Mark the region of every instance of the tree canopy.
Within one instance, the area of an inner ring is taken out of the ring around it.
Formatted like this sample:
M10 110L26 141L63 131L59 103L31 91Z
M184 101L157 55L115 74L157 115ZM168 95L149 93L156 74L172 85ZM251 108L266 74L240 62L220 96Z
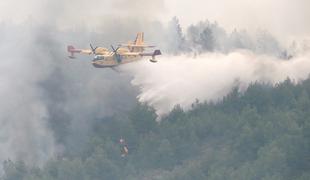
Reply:
M213 180L225 179L246 180L250 179L273 180L303 180L310 179L310 92L310 79L297 84L288 79L284 82L273 86L266 84L254 83L244 92L239 92L237 88L219 102L197 102L192 105L193 109L187 112L183 111L181 107L177 106L157 123L154 109L145 104L139 104L125 115L121 116L104 117L97 119L88 138L87 143L77 149L66 148L65 153L50 160L42 167L27 165L21 161L14 161L8 160L3 163L4 171L3 180L65 180L139 179L168 180L208 179ZM129 153L126 157L121 157L119 140L122 136L127 141Z

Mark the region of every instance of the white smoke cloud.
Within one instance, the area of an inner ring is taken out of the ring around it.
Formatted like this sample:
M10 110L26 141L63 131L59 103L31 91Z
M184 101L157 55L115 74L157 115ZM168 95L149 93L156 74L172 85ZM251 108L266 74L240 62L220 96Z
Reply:
M54 140L50 130L46 126L48 114L45 104L41 100L42 93L36 84L48 75L48 61L35 61L35 59L44 59L39 52L37 55L33 56L31 49L34 39L31 32L26 28L22 29L12 28L9 26L2 26L1 29L5 35L0 44L0 53L1 57L0 68L0 108L0 162L7 159L16 160L23 160L28 163L33 164L35 163L39 165L44 163L54 152Z
M71 44L87 48L89 43L95 43L99 45L116 43L128 36L134 38L135 33L146 27L142 22L154 19L156 15L145 16L149 9L156 14L161 8L163 1L158 1L146 4L140 0L130 1L118 0L114 1L86 0L70 1L32 0L25 2L12 1L0 1L0 31L1 35L0 46L0 124L0 167L4 159L23 160L28 164L41 165L64 149L60 143L65 143L72 148L77 149L81 148L94 119L108 116L125 109L129 109L135 100L135 89L131 87L128 78L121 77L111 70L95 69L89 62L75 61L67 61L66 45ZM85 29L93 29L104 34L99 35ZM149 7L144 10L138 10L142 7ZM83 59L90 59L90 56Z
M248 51L237 51L228 54L208 53L200 55L196 57L186 55L174 56L168 56L160 57L158 64L153 64L146 61L142 61L135 64L128 65L122 68L124 71L133 75L132 84L140 87L140 93L138 96L139 102L147 103L155 108L158 115L162 115L168 113L175 105L179 105L185 109L189 109L192 103L197 99L200 101L215 101L220 100L231 91L233 87L238 86L244 90L251 82L266 82L274 84L283 81L288 77L296 81L302 80L308 77L310 70L310 53L288 60L284 60L269 56L255 54Z
M22 160L29 164L41 165L56 154L63 152L63 143L75 150L81 148L86 140L94 119L101 118L129 109L135 100L135 90L130 84L128 78L119 76L111 70L96 69L87 61L69 61L66 52L66 45L71 44L87 48L89 43L99 43L95 45L118 43L122 40L128 40L127 36L134 38L134 34L147 26L140 22L150 20L144 16L147 11L138 11L143 5L141 0L132 1L131 7L127 6L128 2L121 0L113 1L85 0L71 1L30 0L26 2L0 2L0 31L1 35L0 46L0 124L0 167L4 159ZM162 0L147 4L149 10L157 13L162 5ZM102 27L97 31L104 34L98 34L85 30L89 28ZM128 21L128 19L137 19L137 21ZM85 59L90 61L91 57L86 57ZM61 31L67 27L68 31ZM136 2L140 7L135 6Z
M35 24L27 23L19 25L15 25L3 22L0 26L0 31L3 36L0 42L0 120L0 168L4 159L22 160L28 164L37 165L42 165L49 159L62 154L65 150L70 151L82 149L94 120L108 116L130 109L135 99L135 90L130 84L128 78L120 76L115 72L109 69L96 69L91 65L89 57L70 61L66 53L66 45L69 40L80 36L79 40L89 42L87 38L82 37L86 32L76 35L69 33L63 33L54 29Z

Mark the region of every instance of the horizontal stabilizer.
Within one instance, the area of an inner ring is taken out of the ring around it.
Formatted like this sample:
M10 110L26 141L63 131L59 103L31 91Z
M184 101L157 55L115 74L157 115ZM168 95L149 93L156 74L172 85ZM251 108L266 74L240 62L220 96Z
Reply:
M82 51L78 49L73 48L75 47L71 45L68 45L67 48L67 50L70 54L69 58L74 59L75 58L74 54L75 56L75 53L79 53Z

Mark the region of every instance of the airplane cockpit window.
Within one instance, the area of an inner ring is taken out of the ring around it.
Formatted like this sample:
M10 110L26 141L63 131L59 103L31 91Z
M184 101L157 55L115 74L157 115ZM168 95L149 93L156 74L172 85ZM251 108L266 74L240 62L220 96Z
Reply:
M105 59L104 58L104 56L96 55L93 60L96 61Z

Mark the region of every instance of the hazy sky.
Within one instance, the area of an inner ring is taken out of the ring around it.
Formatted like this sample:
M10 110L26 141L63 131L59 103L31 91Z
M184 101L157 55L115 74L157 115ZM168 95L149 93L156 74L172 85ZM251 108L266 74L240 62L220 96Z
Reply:
M237 29L244 28L254 30L258 28L267 29L277 36L284 37L290 36L294 37L299 36L310 36L310 0L232 0L176 0L166 0L166 6L168 7L170 15L175 14L179 17L182 24L187 25L206 18L212 21L217 21L221 25L228 29L239 28Z
M298 37L310 36L310 0L215 0L148 0L74 0L29 0L25 1L19 0L0 1L0 2L0 19L8 19L15 22L20 22L30 17L32 19L60 24L62 26L69 26L73 24L81 23L89 25L102 23L104 18L117 17L130 17L164 21L165 22L175 16L179 17L180 21L183 26L187 26L192 23L207 19L211 21L216 21L221 25L230 30L236 28L245 28L251 30L259 28L266 29L280 37Z

